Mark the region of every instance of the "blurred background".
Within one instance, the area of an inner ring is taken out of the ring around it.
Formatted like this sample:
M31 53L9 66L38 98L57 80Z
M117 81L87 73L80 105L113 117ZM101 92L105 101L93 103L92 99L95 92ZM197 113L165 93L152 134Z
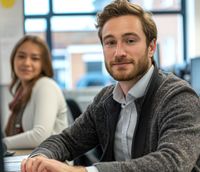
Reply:
M103 59L102 48L97 35L97 31L95 27L95 19L96 13L102 9L106 5L112 1L108 0L8 0L0 0L0 91L1 103L0 105L3 116L3 124L6 120L8 113L7 105L10 99L10 96L7 90L10 79L9 59L11 50L18 39L24 34L38 35L48 42L52 55L52 60L55 74L54 78L67 97L75 99L83 111L101 87L111 84L115 82L108 74L105 68ZM163 70L170 71L189 82L199 95L200 93L200 66L200 31L200 12L199 8L200 4L200 0L129 0L140 5L144 8L152 12L158 28L158 46L154 57L159 68Z

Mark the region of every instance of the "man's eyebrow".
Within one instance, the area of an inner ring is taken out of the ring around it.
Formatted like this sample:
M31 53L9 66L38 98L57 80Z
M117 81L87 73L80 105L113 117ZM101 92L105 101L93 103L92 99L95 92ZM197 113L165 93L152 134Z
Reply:
M129 32L124 34L123 33L122 37L130 36L134 36L135 37L140 38L139 35L133 32Z
M121 36L124 37L129 36L133 36L139 38L141 37L137 36L139 35L133 32L127 32L129 33L125 33ZM110 38L114 38L115 37L111 34L106 35L104 38L103 36L103 41L106 39Z
M114 36L110 34L106 35L105 38L104 36L102 40L104 41L105 40L109 38L113 38Z

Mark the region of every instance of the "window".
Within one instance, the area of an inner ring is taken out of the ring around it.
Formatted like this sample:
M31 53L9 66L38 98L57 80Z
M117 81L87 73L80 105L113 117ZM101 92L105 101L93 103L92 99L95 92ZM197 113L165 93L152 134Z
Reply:
M47 24L46 19L26 19L25 22L25 31L28 32L45 32L47 27Z
M182 46L183 38L183 32L182 21L183 23L182 17L181 15L169 14L171 15L168 14L164 15L155 15L154 18L156 22L158 31L158 41L157 41L160 46L159 47L160 63L160 67L164 69L167 69L171 67L175 64L182 64L184 59L183 56L183 44Z
M138 4L147 10L154 11L165 11L163 10L167 11L178 10L176 11L181 10L181 0L131 0L130 2L136 3Z
M49 13L49 0L24 0L24 14L27 15L45 15Z
M99 73L106 77L109 76L105 68L103 58L102 48L98 38L97 32L95 28L95 14L111 1L111 0L52 0L45 0L41 1L37 0L24 0L24 8L25 32L31 34L36 34L46 39L52 52L52 59L55 75L55 79L62 88L77 88L81 80L87 75L94 73ZM173 70L175 64L183 63L186 58L185 36L186 37L184 14L184 6L185 0L129 0L140 5L146 9L151 11L152 13L158 28L158 39L159 51L156 58L159 58L160 68L167 69ZM99 82L95 82L96 85Z
M52 32L58 32L62 31L66 32L75 31L95 31L95 20L94 16L55 16L51 18L51 26Z
M63 13L90 13L95 12L101 10L104 6L110 2L109 0L53 0L53 12L56 13L62 14Z

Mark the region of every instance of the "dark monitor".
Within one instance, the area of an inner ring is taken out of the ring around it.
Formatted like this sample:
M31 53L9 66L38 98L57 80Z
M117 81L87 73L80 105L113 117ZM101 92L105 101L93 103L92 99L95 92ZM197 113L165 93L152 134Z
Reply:
M191 77L190 75L191 79L191 84L192 88L196 91L199 96L200 94L200 57L195 58L191 59Z

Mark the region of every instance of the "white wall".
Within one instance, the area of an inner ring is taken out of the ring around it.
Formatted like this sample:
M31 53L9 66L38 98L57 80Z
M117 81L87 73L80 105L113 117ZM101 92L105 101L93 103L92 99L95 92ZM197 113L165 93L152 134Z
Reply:
M196 27L195 25L196 30L195 31L195 39L196 37L195 42L195 52L196 54L194 55L199 56L200 56L200 12L199 8L200 6L200 2L199 0L195 0L195 23Z
M187 40L188 40L187 44L188 50L188 57L191 58L195 57L200 56L200 11L199 9L200 5L200 1L198 0L188 0L186 1L187 13L187 27L188 35Z
M1 95L0 109L2 113L2 119L3 127L8 115L8 103L10 100L10 96L8 93L8 85L10 82L10 54L13 47L18 40L22 37L23 33L23 1L21 0L14 0L15 3L10 7L5 7L2 5L2 1L0 1L0 97Z

